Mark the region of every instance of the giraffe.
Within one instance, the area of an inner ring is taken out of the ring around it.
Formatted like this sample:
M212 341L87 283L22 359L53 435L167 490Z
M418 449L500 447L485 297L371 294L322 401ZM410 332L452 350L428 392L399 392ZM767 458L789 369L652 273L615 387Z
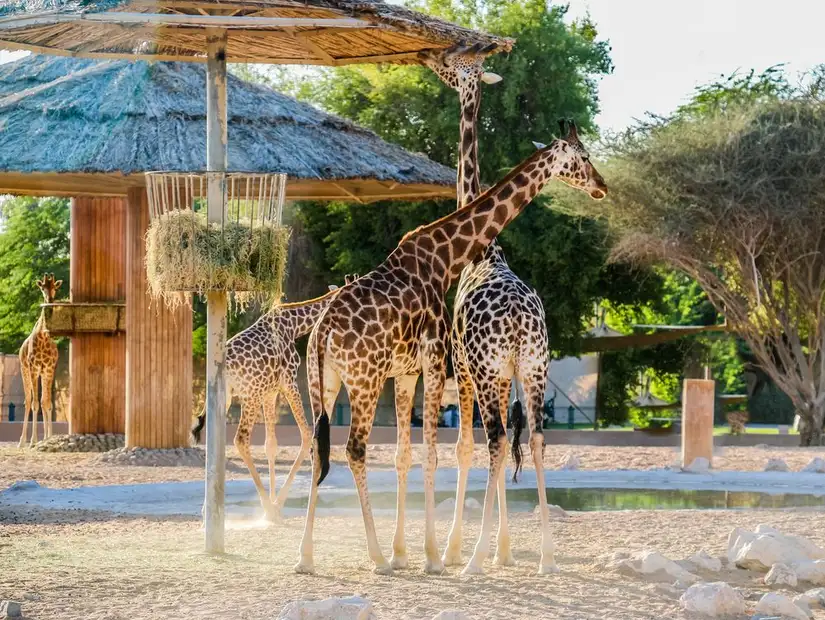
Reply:
M22 433L18 446L22 448L26 442L30 411L33 417L31 447L37 443L38 414L43 411L44 429L44 439L52 436L52 389L58 357L58 350L45 323L45 309L42 308L40 316L31 333L22 344L19 354L25 397L25 409ZM54 274L44 274L41 280L37 280L37 286L41 290L45 303L53 303L57 292L62 284L62 280L55 281ZM40 381L41 394L38 400L38 377ZM35 404L39 405L38 410L34 410Z
M520 213L552 176L590 193L593 198L604 198L608 189L574 136L568 136L538 150L509 173L504 179L466 206L445 217L406 234L385 262L337 294L311 331L308 349L308 375L314 424L311 492L296 572L314 573L313 534L318 487L329 471L330 434L329 413L342 383L348 391L352 414L346 453L359 495L369 555L377 573L388 574L408 563L403 537L394 536L392 565L385 559L377 540L366 480L366 448L381 387L389 376L406 386L423 373L425 390L424 408L425 566L425 572L442 573L444 566L437 549L434 519L434 477L436 466L436 425L446 372L446 351L449 328L444 296L464 268ZM500 419L487 430L495 481L507 437ZM399 427L409 423L406 414L398 419Z
M338 292L338 287L330 285L330 292L320 297L306 301L279 305L259 318L256 322L227 341L226 354L227 410L231 404L231 395L237 396L241 404L241 415L234 440L234 444L251 475L267 518L273 522L279 518L295 475L309 453L311 437L297 383L300 356L295 345L296 339L308 333L319 316ZM277 402L279 395L287 401L301 435L301 448L277 496L275 492L275 462L277 450L275 427L277 420ZM251 433L262 409L266 428L265 450L268 461L270 487L268 496L253 461L250 449ZM202 411L192 429L193 440L198 443L207 415ZM346 285L358 278L356 274L345 275Z
M443 559L447 566L461 564L463 513L467 479L474 449L472 425L474 395L478 398L481 411L491 409L497 401L501 418L506 427L507 405L513 376L519 380L528 410L531 448L536 468L542 527L542 556L539 574L555 572L544 481L542 456L544 443L541 422L543 397L549 361L544 307L536 291L524 283L510 270L500 246L494 240L481 255L464 269L460 278L454 307L452 337L454 370L458 390L461 421L456 451L459 472L454 517ZM457 192L459 208L473 200L480 190L476 122L480 106L481 82L494 83L500 80L498 76L484 72L482 67L487 49L475 48L425 54L423 60L445 84L458 91L461 110ZM514 565L508 529L504 467L501 467L497 484L499 511L496 564ZM513 453L518 471L521 465L520 438L523 416L514 421ZM465 573L480 573L486 552L480 549L465 569Z

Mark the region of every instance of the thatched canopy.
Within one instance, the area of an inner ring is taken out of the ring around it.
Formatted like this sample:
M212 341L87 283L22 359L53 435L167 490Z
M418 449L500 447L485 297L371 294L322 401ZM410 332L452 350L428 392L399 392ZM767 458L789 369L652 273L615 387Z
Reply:
M157 63L117 61L95 61L34 55L0 66L0 192L55 194L124 194L129 187L143 186L146 171L202 171L206 169L205 66L188 63ZM228 76L229 169L250 172L282 172L288 174L287 197L370 201L385 198L454 196L455 172L420 155L410 153L349 122L267 88Z
M206 27L228 28L229 32L227 57L229 62L334 65L383 62L416 63L419 51L475 43L496 45L496 51L510 51L512 40L480 33L380 0L8 0L0 5L0 47L93 58L142 57L163 60L205 60Z

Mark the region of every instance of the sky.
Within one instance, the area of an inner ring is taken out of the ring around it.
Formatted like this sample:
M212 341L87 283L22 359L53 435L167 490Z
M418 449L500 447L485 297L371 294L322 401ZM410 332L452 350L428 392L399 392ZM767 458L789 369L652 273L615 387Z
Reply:
M569 18L574 19L588 14L596 24L601 38L610 41L615 72L599 81L599 91L602 110L596 120L602 129L621 130L648 111L660 114L670 113L688 97L694 87L738 70L761 70L778 63L787 63L790 72L803 71L818 63L825 63L825 0L682 0L568 0L570 5ZM10 59L9 53L0 51L0 62Z

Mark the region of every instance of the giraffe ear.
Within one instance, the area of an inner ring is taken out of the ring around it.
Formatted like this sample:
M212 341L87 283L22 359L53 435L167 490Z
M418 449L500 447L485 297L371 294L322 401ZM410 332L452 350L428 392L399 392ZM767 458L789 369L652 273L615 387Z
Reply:
M336 285L328 285L328 287L329 291L333 291L338 290L339 287Z
M60 288L60 287L62 284L62 280L59 280L54 283L55 290Z
M482 81L487 84L495 84L499 82L503 79L500 75L490 72L483 72L481 78Z
M539 142L533 141L534 146L539 150L546 148L547 145Z

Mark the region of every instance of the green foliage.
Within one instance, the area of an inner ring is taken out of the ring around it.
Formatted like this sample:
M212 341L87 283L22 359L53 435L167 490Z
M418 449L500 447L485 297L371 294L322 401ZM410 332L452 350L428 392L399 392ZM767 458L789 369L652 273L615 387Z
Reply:
M67 296L69 288L69 215L68 200L55 198L45 198L19 197L0 202L0 352L16 352L30 332L40 314L39 306L43 301L42 295L35 282L46 272L52 272L64 282L58 296Z

